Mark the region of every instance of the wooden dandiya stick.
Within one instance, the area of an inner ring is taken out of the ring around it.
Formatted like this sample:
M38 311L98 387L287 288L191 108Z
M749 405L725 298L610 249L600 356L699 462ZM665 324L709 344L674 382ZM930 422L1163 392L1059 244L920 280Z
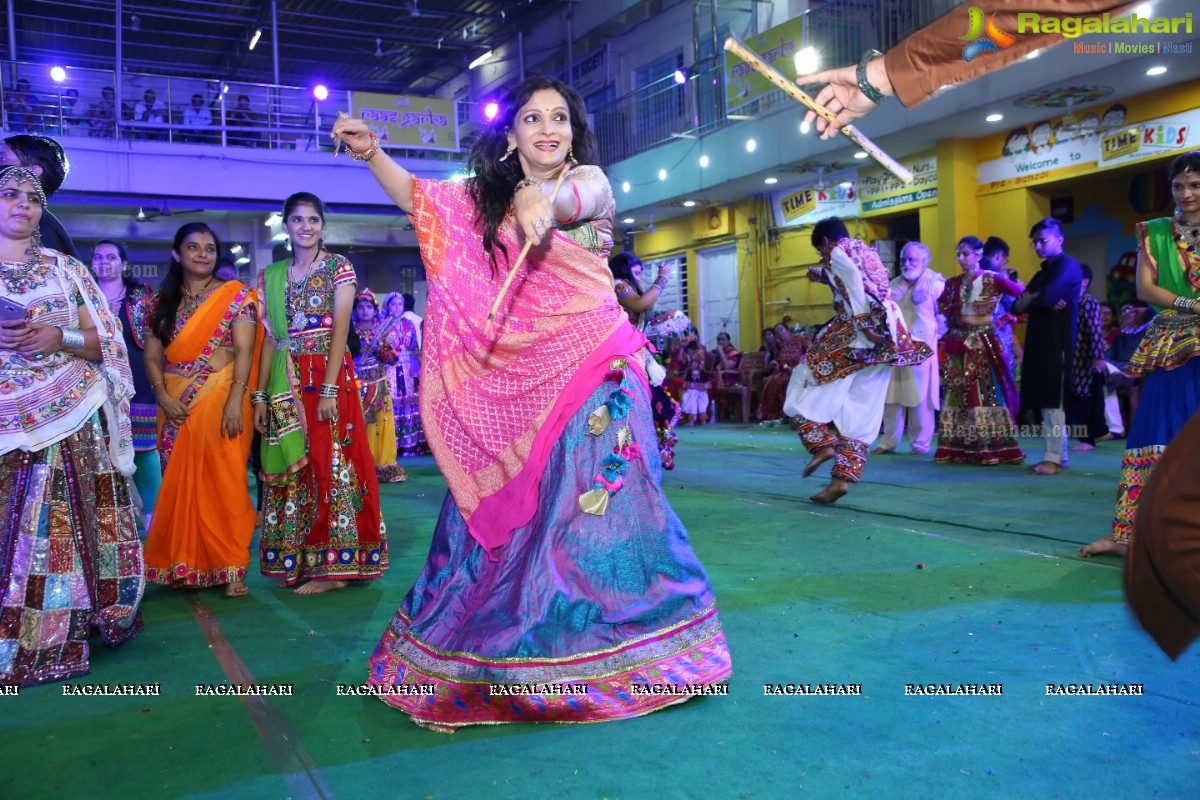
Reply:
M724 49L734 53L764 77L829 123L836 123L837 116L804 92L798 86L761 59L736 36L730 33L724 41ZM881 165L906 184L912 183L914 179L912 172L905 168L852 125L844 124L839 131L858 145Z
M510 270L487 316L487 322L489 326L493 323L496 314L514 278L533 245L533 239L527 238L521 250L517 260ZM549 199L552 209L554 201L568 170L568 164L564 162L563 167L552 189ZM551 234L553 227L553 223L548 227L546 233Z

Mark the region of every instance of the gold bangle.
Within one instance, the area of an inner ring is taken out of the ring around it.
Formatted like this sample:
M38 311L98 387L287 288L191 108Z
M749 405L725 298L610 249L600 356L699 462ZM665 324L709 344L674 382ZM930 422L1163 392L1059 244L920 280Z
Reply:
M150 386L150 390L153 391L156 387L161 385L165 385L166 384L162 381L157 381L159 382L152 383Z
M234 379L230 383L243 386L246 391L250 391L250 388L245 382Z

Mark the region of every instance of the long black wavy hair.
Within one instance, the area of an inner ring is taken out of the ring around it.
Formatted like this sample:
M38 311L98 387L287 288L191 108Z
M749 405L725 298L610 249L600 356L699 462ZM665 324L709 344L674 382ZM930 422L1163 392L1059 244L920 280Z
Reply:
M614 278L624 280L628 283L639 296L644 294L639 281L634 277L632 269L633 265L642 265L641 259L635 254L628 251L623 251L609 258L609 266Z
M197 233L205 233L211 236L215 243L217 253L213 260L212 269L214 274L218 266L222 249L221 241L217 235L205 222L193 222L181 226L177 231L173 240L171 261L159 290L159 301L149 321L149 330L165 345L172 341L178 311L183 295L183 268L181 262L174 257L174 253L179 251L187 236Z
M580 164L595 164L597 156L596 139L587 124L585 105L580 95L561 81L551 76L533 75L509 90L500 101L502 112L484 128L468 153L468 167L474 177L469 181L468 190L476 210L476 220L484 223L483 243L495 265L497 247L508 258L507 249L497 239L497 232L505 217L513 200L515 184L525 176L516 152L501 162L508 148L507 133L513 126L518 112L538 90L549 89L558 92L566 101L573 137L571 149L575 161Z

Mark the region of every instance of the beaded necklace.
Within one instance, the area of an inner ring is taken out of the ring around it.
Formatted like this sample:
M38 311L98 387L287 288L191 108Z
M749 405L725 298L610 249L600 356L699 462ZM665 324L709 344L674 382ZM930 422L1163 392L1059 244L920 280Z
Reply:
M1191 253L1195 253L1200 247L1200 222L1188 222L1183 219L1181 213L1176 213L1173 219L1175 225L1176 235L1175 237L1177 242L1185 246L1186 250Z
M307 328L308 318L305 291L314 273L314 268L321 260L321 251L319 247L317 253L304 272L299 280L292 278L291 268L295 262L288 268L288 282L289 286L286 298L292 320L292 327L298 331L303 331Z

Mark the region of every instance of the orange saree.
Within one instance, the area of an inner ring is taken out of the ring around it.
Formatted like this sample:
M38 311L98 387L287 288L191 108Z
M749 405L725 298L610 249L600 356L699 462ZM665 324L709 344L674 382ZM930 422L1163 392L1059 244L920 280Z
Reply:
M234 280L218 286L182 324L177 322L175 336L164 350L164 381L168 393L180 399L190 412L184 424L176 426L158 414L158 446L164 476L145 544L147 579L151 582L201 588L243 580L249 560L249 547L255 526L256 513L248 491L248 463L253 431L252 410L248 391L242 398L243 431L232 441L221 434L223 410L233 382L234 360L215 372L209 363L219 348L232 346L232 326L240 322L256 322L256 291ZM251 376L255 376L263 329L257 325Z

